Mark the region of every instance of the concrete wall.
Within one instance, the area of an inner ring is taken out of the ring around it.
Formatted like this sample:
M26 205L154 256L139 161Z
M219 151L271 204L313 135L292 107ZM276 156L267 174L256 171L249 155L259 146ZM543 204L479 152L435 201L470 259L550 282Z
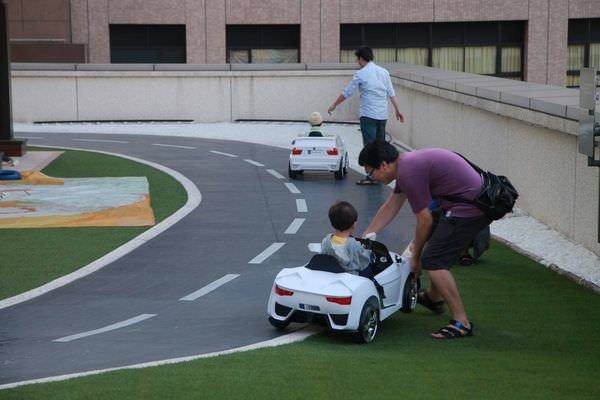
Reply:
M69 63L62 66L71 70L57 70L61 65L53 64L55 70L37 71L20 70L13 71L12 90L13 114L14 120L19 122L97 120L155 120L159 119L194 120L202 122L232 121L238 119L281 119L304 120L311 111L318 110L325 114L328 106L335 99L354 70L350 69L334 71L317 69L313 70L244 70L257 67L250 65L240 65L238 70L192 70L193 66L173 66L173 68L186 68L190 70L132 71L126 69L131 68L140 69L139 65L110 65L96 66L88 64L78 65L79 70ZM357 96L342 107L336 117L346 120L356 120ZM196 68L223 68L203 65ZM92 71L93 68L106 68L101 71ZM169 68L157 64L157 68ZM275 68L272 64L263 68Z
M414 148L439 146L459 151L486 169L509 176L521 193L517 206L552 228L600 255L598 240L598 169L587 165L587 158L578 153L577 139L579 94L576 90L408 65L389 66L406 123L398 124L391 114L388 129L395 139ZM274 70L282 66L266 65L169 66L165 65L49 65L47 70L29 70L40 66L13 65L13 119L18 122L49 121L143 119L189 119L206 122L252 119L302 120L315 109L326 115L327 107L338 95L354 71L343 65L287 65L288 70ZM358 95L338 106L333 120L357 121Z

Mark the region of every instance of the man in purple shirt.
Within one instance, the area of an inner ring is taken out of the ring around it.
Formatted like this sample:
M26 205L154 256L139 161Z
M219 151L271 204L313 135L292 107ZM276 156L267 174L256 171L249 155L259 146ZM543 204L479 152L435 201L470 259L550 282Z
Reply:
M480 175L461 157L452 151L436 148L428 148L400 154L394 146L384 141L376 141L365 146L359 156L359 163L372 178L384 184L388 184L395 180L395 189L379 209L372 221L365 231L365 235L383 229L397 214L407 199L416 217L416 229L412 247L411 267L416 279L423 268L427 273L431 284L429 290L419 293L418 302L436 313L442 313L444 301L447 303L453 318L448 325L430 335L436 339L449 339L473 335L473 324L468 318L450 267L458 258L461 251L468 246L477 234L491 222L479 209L472 205L464 203L454 203L441 200L440 205L444 211L434 231L431 232L433 220L429 207L430 201L441 196L458 196L472 200L482 191L482 181Z

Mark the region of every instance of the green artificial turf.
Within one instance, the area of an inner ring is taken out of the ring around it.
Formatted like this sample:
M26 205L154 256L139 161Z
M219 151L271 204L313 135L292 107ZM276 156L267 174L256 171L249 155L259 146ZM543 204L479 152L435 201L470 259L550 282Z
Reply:
M455 275L475 330L475 337L445 341L430 340L428 334L445 324L449 315L435 316L419 305L413 314L397 313L381 323L378 338L369 345L355 345L348 336L326 332L300 343L166 366L114 372L59 382L31 385L0 391L0 399L280 399L512 399L598 399L600 394L600 296L589 290L494 241L491 248L474 267L453 267Z
M2 246L0 265L0 299L9 297L39 286L84 266L137 236L151 227L88 227L84 228L42 228L0 229L0 239ZM157 223L170 215L185 204L187 196L183 187L170 176L149 166L118 157L98 153L78 151L66 151L41 172L49 176L62 178L93 177L144 176L149 180L151 204Z

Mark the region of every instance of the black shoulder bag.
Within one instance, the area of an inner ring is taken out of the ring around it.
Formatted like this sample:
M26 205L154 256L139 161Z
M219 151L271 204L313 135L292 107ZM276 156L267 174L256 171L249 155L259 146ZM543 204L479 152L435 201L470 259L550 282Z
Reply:
M515 203L519 195L517 191L510 181L506 176L496 175L488 171L483 170L463 156L457 153L470 164L472 168L479 173L482 178L483 184L483 190L476 198L472 200L456 196L437 196L440 198L452 202L458 202L471 204L479 208L486 216L492 220L496 220L500 219L506 214L512 211Z

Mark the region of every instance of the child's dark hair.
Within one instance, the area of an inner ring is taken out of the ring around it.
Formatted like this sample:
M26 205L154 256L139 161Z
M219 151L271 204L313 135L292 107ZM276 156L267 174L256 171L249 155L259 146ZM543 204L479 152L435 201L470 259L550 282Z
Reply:
M357 221L358 214L355 208L349 203L345 201L338 201L330 207L328 215L332 226L337 230L343 231L351 228L353 224Z

